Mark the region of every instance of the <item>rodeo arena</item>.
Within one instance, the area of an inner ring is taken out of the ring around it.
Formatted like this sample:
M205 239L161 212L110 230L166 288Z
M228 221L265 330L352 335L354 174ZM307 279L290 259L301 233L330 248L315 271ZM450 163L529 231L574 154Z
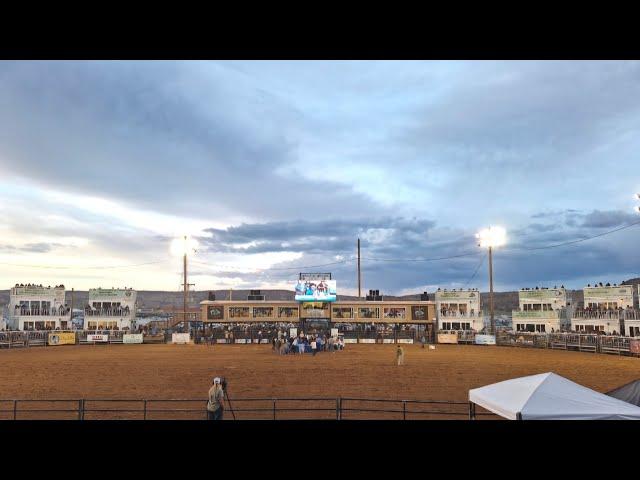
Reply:
M224 388L224 419L396 419L400 420L441 419L640 419L640 346L640 285L596 284L583 288L583 302L573 303L564 286L523 288L518 291L518 309L511 311L511 325L503 323L492 329L479 289L438 289L430 296L426 291L415 300L388 300L377 290L370 290L364 299L339 299L331 273L300 273L288 300L270 300L258 289L240 299L218 299L212 291L198 308L185 306L163 320L140 324L137 293L133 288L89 289L87 304L68 304L65 285L16 284L11 290L0 332L0 357L5 369L0 407L0 420L37 419L207 419L207 395L213 376ZM52 395L34 386L8 393L22 367L44 369L67 368ZM137 369L175 382L165 392L145 390L133 371ZM379 374L394 380L380 388L373 387ZM300 368L303 381L289 381L287 374ZM95 369L104 373L100 382L90 378ZM185 371L189 372L188 384L178 384Z

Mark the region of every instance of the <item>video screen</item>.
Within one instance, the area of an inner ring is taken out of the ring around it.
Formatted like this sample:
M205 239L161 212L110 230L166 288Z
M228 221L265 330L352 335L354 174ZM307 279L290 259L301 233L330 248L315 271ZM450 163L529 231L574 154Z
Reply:
M295 286L295 301L318 301L329 302L336 301L337 296L336 291L336 280L299 280Z

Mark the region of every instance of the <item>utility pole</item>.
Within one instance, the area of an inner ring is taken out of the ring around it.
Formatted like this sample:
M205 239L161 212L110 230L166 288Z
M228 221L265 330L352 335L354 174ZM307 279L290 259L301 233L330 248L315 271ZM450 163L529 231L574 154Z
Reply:
M361 280L360 251L360 240L358 237L357 242L357 263L358 285L358 298L360 301L361 297Z
M69 319L70 318L69 322L70 322L69 328L72 329L73 325L73 318L74 298L74 288L72 288L71 297L71 302L70 315Z
M183 307L183 323L187 329L187 333L191 334L190 333L190 322L187 318L188 289L189 285L196 285L194 284L189 284L187 278L187 237L185 234L184 239L184 254L183 258L184 276L184 281L183 288L184 286Z
M493 279L492 256L492 248L493 247L489 246L489 265L490 287L490 296L489 300L490 306L490 316L491 334L495 336L495 328L494 309L493 286Z

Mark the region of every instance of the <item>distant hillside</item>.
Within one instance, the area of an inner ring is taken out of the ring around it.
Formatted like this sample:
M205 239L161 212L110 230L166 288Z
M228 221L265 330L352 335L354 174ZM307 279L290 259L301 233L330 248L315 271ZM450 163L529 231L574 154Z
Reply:
M138 303L140 307L155 309L172 306L177 307L182 305L184 295L179 291L138 291ZM496 312L509 313L514 309L518 309L518 291L509 291L507 292L494 292L494 307ZM294 292L290 290L260 290L265 296L267 301L292 301L294 297ZM249 294L251 290L213 290L217 300L229 300L230 292L233 300L245 300ZM567 290L568 300L572 306L577 306L583 302L583 290ZM189 305L194 306L208 298L208 291L195 291L189 293ZM88 302L88 291L74 291L74 308L80 308ZM384 295L384 300L419 300L421 293L399 296ZM9 303L9 290L0 290L0 305ZM488 310L489 298L488 292L481 292L481 299L484 311ZM621 283L625 285L640 285L640 278L632 278ZM356 300L357 296L338 295L338 300ZM71 291L66 291L66 304L71 305ZM429 293L429 300L434 300L434 293Z

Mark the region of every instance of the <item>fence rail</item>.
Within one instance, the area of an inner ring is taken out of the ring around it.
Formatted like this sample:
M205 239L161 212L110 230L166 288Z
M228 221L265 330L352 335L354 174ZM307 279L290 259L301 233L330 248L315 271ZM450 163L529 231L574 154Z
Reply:
M249 420L382 420L457 419L469 418L468 402L428 400L401 400L343 397L320 397L300 398L285 397L281 398L230 398L225 404L224 419ZM203 420L207 418L206 399L51 399L47 400L29 399L0 400L0 420ZM477 416L497 418L494 414L485 411L474 414Z
M565 333L536 333L522 332L512 333L502 332L496 336L496 345L505 346L544 348L581 351L585 352L640 356L640 338L591 334Z

